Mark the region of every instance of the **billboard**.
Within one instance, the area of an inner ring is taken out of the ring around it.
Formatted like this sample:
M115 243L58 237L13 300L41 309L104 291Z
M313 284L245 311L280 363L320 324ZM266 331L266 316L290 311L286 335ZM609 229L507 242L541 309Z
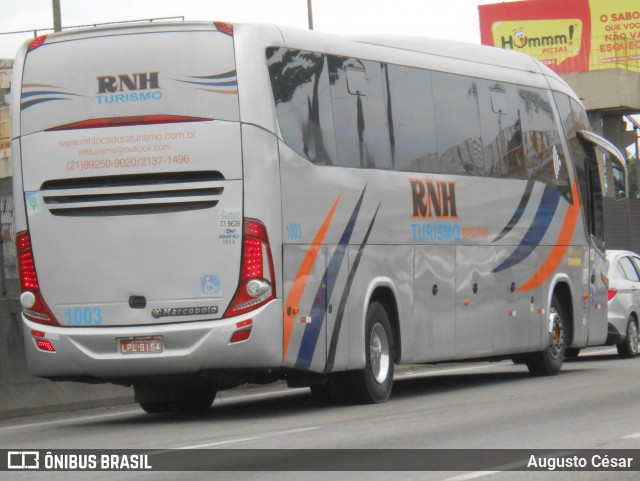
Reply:
M635 0L524 0L498 4L480 5L479 9L482 44L523 52L538 59L559 73L617 68L640 72L640 2Z

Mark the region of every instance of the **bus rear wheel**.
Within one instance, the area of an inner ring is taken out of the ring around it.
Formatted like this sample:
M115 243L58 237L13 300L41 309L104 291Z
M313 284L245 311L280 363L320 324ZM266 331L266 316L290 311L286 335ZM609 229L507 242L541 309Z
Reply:
M549 335L549 346L543 351L527 354L526 363L529 370L534 376L549 376L558 374L562 367L565 351L565 345L566 341L565 334L565 320L563 315L562 306L557 296L553 295L549 316L549 322L551 326L551 331Z
M392 390L395 358L395 347L392 330L387 311L381 303L373 301L369 306L366 317L365 336L366 364L364 369L345 373L340 379L341 389L347 401L364 404L382 403L388 399Z

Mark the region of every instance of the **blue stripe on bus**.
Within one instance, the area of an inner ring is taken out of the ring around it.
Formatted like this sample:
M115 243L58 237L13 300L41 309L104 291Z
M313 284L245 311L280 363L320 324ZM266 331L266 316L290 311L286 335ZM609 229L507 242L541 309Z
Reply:
M25 110L30 107L41 103L53 101L64 100L71 100L68 98L63 97L61 98L55 98L51 97L53 98L46 98L34 99L26 101L21 101L20 108L21 106L21 110Z
M561 196L559 192L551 187L545 186L541 201L532 224L519 245L516 249L509 257L493 270L493 273L501 272L521 262L528 257L539 244L547 231L553 218Z
M207 86L214 87L223 87L238 86L237 81L215 82L192 81L176 79L176 81L193 85Z
M310 314L312 322L305 325L304 331L295 366L298 369L308 369L311 364L323 323L326 315L328 298L330 300L338 275L339 271L343 262L364 196L366 190L365 186L347 224L338 244L335 249L323 276L312 306Z
M201 76L187 76L191 80L171 79L180 82L195 85L199 85L215 87L226 87L237 86L236 70L231 71L220 74Z
M200 76L189 76L189 78L198 79L210 79L208 80L221 79L232 78L236 77L236 72L237 71L234 70L223 73L214 75Z
M501 232L492 242L492 243L496 242L502 238L511 231L520 220L526 208L530 198L535 182L533 179L528 179L525 190L522 196L519 204L511 219Z
M362 242L359 248L351 269L349 273L346 285L341 297L331 338L327 358L327 363L325 367L325 373L333 371L337 349L338 340L340 331L344 316L347 301L364 249L368 242L369 237L376 219L380 207L380 203L375 212Z
M79 95L71 93L65 92L45 90L40 90L36 91L22 92L21 98L23 99L36 96L47 95L60 95L79 96Z

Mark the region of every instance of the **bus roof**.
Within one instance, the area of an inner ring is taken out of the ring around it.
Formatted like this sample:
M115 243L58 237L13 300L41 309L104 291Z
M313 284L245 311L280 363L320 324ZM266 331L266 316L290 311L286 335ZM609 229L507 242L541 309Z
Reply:
M560 91L579 101L578 97L560 76L535 59L522 53L491 47L455 41L422 37L383 35L346 36L277 25L257 23L238 23L233 25L233 34L237 41L243 38L243 52L272 46L286 47L409 66L535 87ZM160 21L148 23L132 23L101 26L93 28L68 30L46 36L45 44L99 37L157 32L202 31L216 31L218 22L208 21ZM18 56L26 54L26 42Z
M376 60L393 62L395 58L403 53L412 53L435 58L450 59L512 70L544 75L564 83L558 75L530 56L518 52L481 45L449 40L415 36L380 34L350 36L261 23L239 23L232 24L238 33L250 30L261 30L272 34L279 32L283 40L283 46L294 48L308 48L316 51L367 58L367 55L357 55L352 50L360 50L362 54L370 53L377 50L384 58L376 58ZM129 23L99 26L91 28L68 30L47 35L45 43L59 42L91 37L107 36L117 34L134 34L152 31L172 31L217 30L214 21L160 21L144 23Z

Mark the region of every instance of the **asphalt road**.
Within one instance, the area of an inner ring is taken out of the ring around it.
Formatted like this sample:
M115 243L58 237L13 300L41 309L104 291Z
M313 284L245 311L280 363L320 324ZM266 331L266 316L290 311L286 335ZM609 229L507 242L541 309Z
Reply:
M148 415L135 405L15 418L0 421L0 449L151 449L157 452L169 449L415 449L539 449L568 453L576 449L595 449L604 454L617 449L638 449L636 463L640 464L640 418L637 407L640 400L639 359L619 360L611 348L589 349L575 361L567 361L560 375L548 378L531 378L525 366L509 363L451 364L405 368L398 372L391 399L383 405L326 407L315 404L307 389L287 389L281 385L223 392L208 412L202 415ZM325 479L374 480L401 479L462 481L467 479L500 480L576 479L585 480L640 480L640 472L593 471L589 472L504 472L505 464L483 471L393 471L297 472L285 471L116 473L22 472L2 473L2 479L153 479L276 480Z

